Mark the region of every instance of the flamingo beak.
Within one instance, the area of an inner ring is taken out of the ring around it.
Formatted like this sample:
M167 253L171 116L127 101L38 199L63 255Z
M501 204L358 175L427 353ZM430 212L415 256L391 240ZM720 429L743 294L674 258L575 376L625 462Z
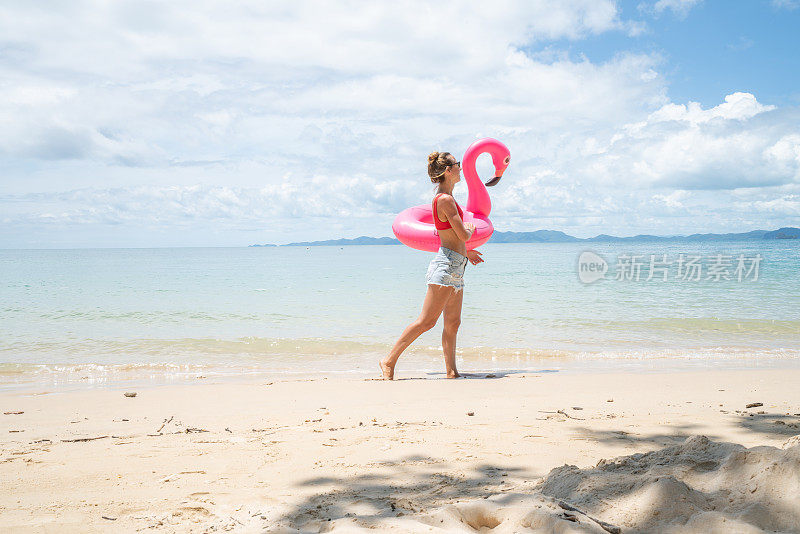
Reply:
M505 170L505 167L501 169L496 171L496 176L485 183L485 186L493 186L497 184L500 180Z

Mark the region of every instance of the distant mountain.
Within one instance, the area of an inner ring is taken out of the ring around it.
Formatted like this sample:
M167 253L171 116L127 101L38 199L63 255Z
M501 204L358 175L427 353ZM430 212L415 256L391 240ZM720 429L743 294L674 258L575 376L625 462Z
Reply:
M754 231L743 233L715 234L693 234L685 238L689 240L705 241L726 240L732 240L764 239L768 232L763 230L754 230Z
M584 240L566 234L560 231L546 230L539 230L532 232L504 232L495 230L491 238L491 242L498 243L519 243L542 242L575 242Z
M766 239L800 239L800 229L791 227L785 227L780 229L765 233L763 237Z
M741 233L711 234L694 234L687 236L659 236L643 234L629 237L620 237L603 234L590 238L576 238L560 231L548 230L539 230L531 232L510 232L494 231L490 243L538 243L575 242L633 242L686 240L697 241L759 240L766 239L800 239L800 228L785 227L774 231L758 230ZM357 245L396 245L401 244L398 239L387 237L374 238L376 237L361 236L353 239L341 239L306 242L294 242L283 246L334 246ZM272 244L256 245L250 247L277 246Z
M658 236L645 234L627 237L619 237L602 234L595 237L586 239L585 241L596 242L634 242L657 241L673 241L677 240L686 241L718 241L743 240L764 239L769 232L762 230L755 230L750 232L740 233L712 234L692 234L688 236L674 235L676 236Z

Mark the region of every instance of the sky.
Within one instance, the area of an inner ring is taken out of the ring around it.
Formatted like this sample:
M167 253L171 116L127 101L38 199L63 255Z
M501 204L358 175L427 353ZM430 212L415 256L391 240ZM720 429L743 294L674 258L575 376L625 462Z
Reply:
M232 246L366 236L391 236L391 222L404 208L430 202L434 191L426 172L427 154L438 149L460 156L478 137L496 137L511 149L511 163L501 182L490 190L494 228L504 231L560 230L574 236L745 232L800 224L800 0L611 0L379 2L341 1L246 2L86 0L56 1L6 0L0 4L0 248ZM493 171L487 155L477 165L484 180ZM453 192L460 204L466 203L467 189L463 180Z

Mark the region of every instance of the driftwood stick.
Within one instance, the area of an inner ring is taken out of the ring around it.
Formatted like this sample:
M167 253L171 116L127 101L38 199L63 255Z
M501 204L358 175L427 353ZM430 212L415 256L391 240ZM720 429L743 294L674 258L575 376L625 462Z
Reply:
M85 442L107 438L109 438L108 434L103 436L91 437L84 438L68 439L63 439L60 441L65 442Z
M580 418L574 417L570 415L563 410L551 411L539 410L539 413L559 414L563 415L569 419L580 420L585 420L584 418Z
M174 416L172 416L167 420L165 420L161 426L156 432L156 433L160 433L165 426L165 425L169 423L173 420Z
M621 530L618 526L602 521L590 516L584 512L569 504L563 501L559 501L558 506L565 510L580 513L599 525L603 529L611 534L621 534Z

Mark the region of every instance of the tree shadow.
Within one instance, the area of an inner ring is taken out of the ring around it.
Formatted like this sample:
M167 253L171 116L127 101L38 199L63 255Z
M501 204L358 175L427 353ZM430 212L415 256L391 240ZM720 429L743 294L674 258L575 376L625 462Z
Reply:
M552 470L536 488L544 495L567 502L583 510L640 532L659 532L668 523L685 527L692 532L736 532L756 528L771 531L800 532L800 507L796 507L797 493L784 490L787 484L796 484L796 474L800 467L800 447L790 450L767 447L746 448L738 444L712 440L705 436L694 435L681 442L646 452L599 461L592 469L566 465ZM661 436L644 437L643 442L657 442Z
M548 526L532 529L530 520L504 525L516 532L561 530L560 521L577 522L568 526L576 532L600 532L599 521L619 525L624 532L660 532L667 525L684 527L690 532L733 531L756 528L773 531L800 532L800 508L796 506L797 494L775 489L795 484L796 473L800 471L800 446L785 450L772 447L747 447L694 434L697 425L674 425L660 433L636 434L625 431L600 431L582 427L577 430L578 439L590 439L599 443L618 444L621 439L653 450L600 461L593 467L560 466L541 478L522 465L511 467L483 463L468 471L454 469L441 459L425 455L414 455L377 464L381 471L353 476L308 478L299 484L306 494L275 522L276 531L324 532L334 524L378 530L403 518L431 526L435 532L440 517L450 517L477 531L486 531L511 520L515 509L547 516ZM743 416L742 426L758 434L787 435L785 429L761 428L761 424L785 427L770 421L778 419L773 413L761 418ZM556 505L562 502L578 511L566 512Z
M786 438L800 434L800 414L789 415L789 414L768 413L755 413L738 415L738 424L743 428L749 431L765 436L778 439L784 437Z
M572 439L593 441L609 445L617 445L622 442L639 445L644 444L661 446L662 447L681 443L698 432L692 431L700 426L692 423L681 425L669 425L670 432L645 434L621 430L598 430L585 427L579 427L574 431L575 435ZM710 434L704 434L712 439L718 439L718 437Z
M506 481L509 476L536 479L536 475L521 467L516 467L482 464L467 472L460 471L455 474L449 467L447 472L422 473L410 468L410 464L429 464L436 472L437 466L443 467L443 460L428 456L413 455L397 460L381 462L379 466L385 473L366 473L352 477L316 477L303 480L298 486L306 488L320 487L320 491L303 498L277 521L278 525L301 531L325 531L321 523L347 518L355 518L360 526L367 528L380 528L381 522L391 518L413 515L449 502L474 499L485 499L491 496L499 496L494 502L503 502L503 494L508 486Z

